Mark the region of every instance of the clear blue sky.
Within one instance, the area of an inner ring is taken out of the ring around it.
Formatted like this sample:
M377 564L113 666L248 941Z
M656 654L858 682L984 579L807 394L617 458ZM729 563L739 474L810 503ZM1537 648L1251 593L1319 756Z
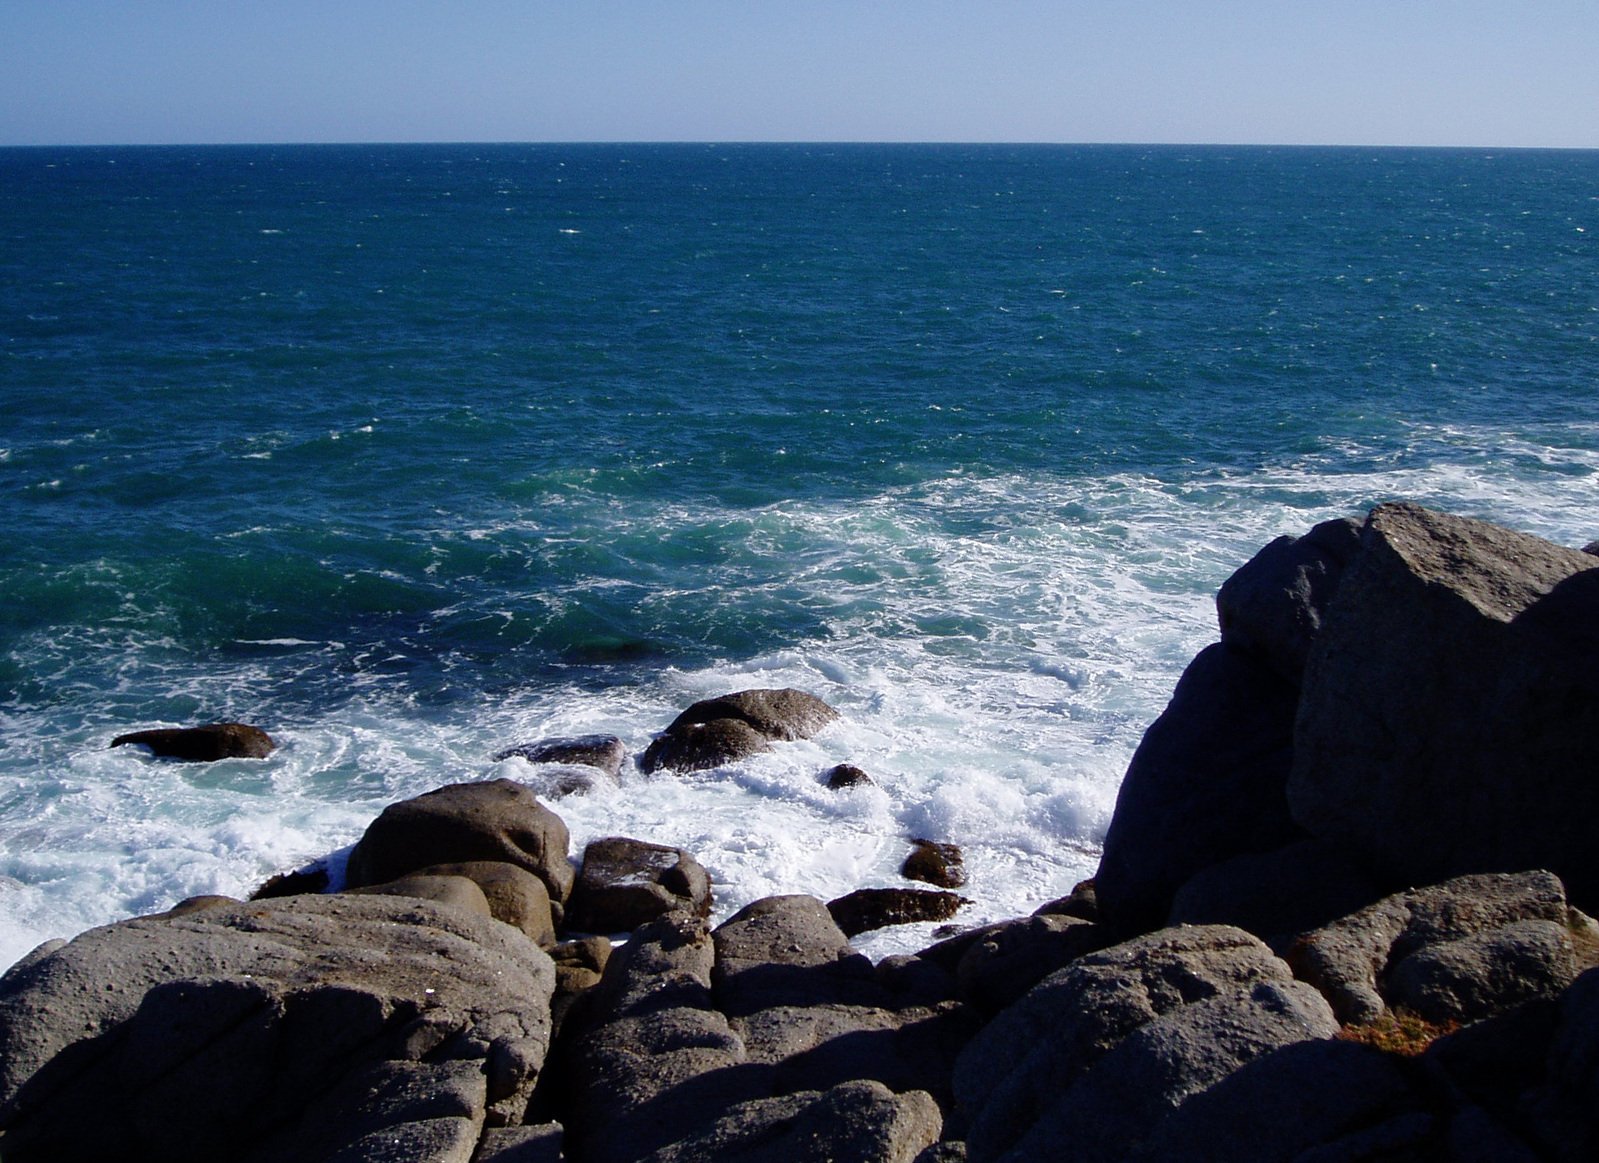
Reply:
M1599 147L1599 0L767 0L0 0L0 144L376 141L787 140L1311 143Z

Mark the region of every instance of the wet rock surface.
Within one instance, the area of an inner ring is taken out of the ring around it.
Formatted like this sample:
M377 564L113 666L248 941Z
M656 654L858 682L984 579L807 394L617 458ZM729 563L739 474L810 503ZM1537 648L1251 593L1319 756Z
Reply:
M275 741L262 728L242 723L226 722L186 728L155 728L120 735L111 740L111 748L129 745L143 746L159 757L195 762L212 762L228 758L265 758L276 749Z

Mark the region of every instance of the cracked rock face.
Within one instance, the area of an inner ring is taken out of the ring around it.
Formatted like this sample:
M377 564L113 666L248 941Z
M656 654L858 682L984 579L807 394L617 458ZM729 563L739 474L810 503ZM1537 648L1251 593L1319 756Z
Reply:
M1402 503L1373 508L1362 533L1360 551L1346 570L1309 656L1295 724L1293 765L1286 792L1293 818L1305 831L1356 851L1397 886L1429 884L1467 873L1545 868L1558 875L1580 909L1599 897L1599 850L1592 842L1591 820L1599 809L1599 783L1590 776L1599 760L1599 565L1592 556L1489 524Z
M339 1157L467 1160L486 1126L521 1121L548 1047L553 964L527 936L497 921L414 899L383 896L299 896L136 919L104 927L25 959L0 979L0 1149L8 1163L105 1158L183 1160L315 1160Z

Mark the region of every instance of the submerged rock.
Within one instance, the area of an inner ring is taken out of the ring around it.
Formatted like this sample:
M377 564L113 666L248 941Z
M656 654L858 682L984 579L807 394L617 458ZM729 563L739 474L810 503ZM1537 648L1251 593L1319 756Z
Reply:
M492 757L496 763L512 758L519 758L535 765L579 765L599 769L613 779L618 778L628 753L623 740L613 735L596 734L580 736L547 738L501 750Z
M697 724L726 719L741 720L767 739L789 741L809 738L839 718L838 712L819 698L807 692L789 688L762 688L742 691L694 703L667 727L668 734Z

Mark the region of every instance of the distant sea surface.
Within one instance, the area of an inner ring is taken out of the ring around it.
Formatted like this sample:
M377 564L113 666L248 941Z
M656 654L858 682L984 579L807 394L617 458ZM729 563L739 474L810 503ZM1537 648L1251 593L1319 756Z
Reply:
M346 847L386 804L448 782L532 773L496 750L551 735L617 733L637 752L691 700L745 687L801 686L834 704L843 720L821 735L710 774L644 777L555 803L575 841L623 834L688 848L712 873L719 918L761 895L893 884L914 836L965 848L973 923L1029 911L1092 873L1125 763L1191 655L1215 637L1214 589L1268 539L1403 497L1579 546L1599 535L1599 152L1137 147L446 145L439 146L0 149L0 966L39 942L202 893L245 894L266 877ZM261 724L283 745L270 759L190 767L107 745L121 731L226 719ZM864 767L876 786L831 793L818 774L841 761ZM861 939L872 955L920 947L926 926Z

